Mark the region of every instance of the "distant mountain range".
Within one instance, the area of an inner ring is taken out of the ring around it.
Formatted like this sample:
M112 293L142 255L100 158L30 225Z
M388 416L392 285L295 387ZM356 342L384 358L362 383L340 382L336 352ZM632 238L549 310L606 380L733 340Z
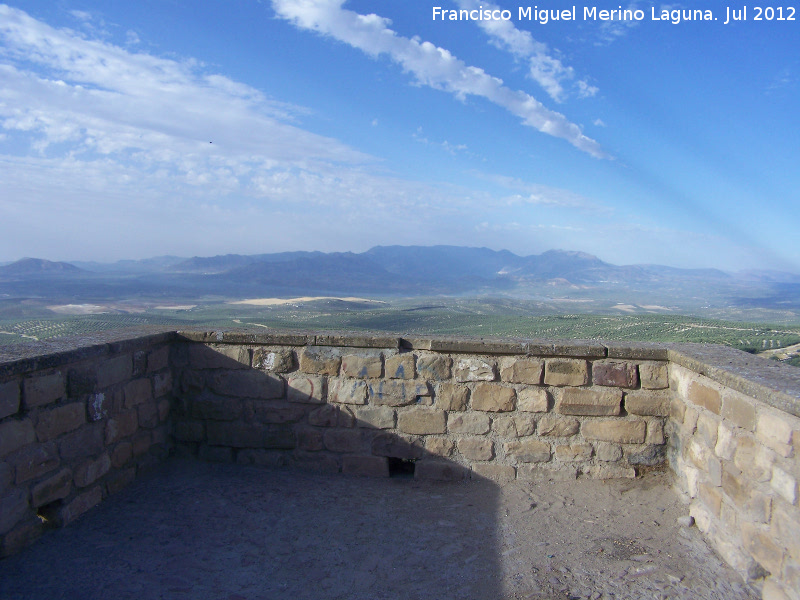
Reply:
M378 246L362 253L289 252L253 255L228 254L219 256L186 258L167 256L135 261L128 260L111 263L79 262L70 263L28 258L0 267L0 293L8 296L54 294L82 297L116 295L206 295L225 296L357 293L379 295L420 295L512 292L531 286L612 288L665 289L672 293L685 287L712 286L730 287L738 292L771 286L780 288L780 298L787 296L792 304L800 304L800 275L775 271L748 271L729 273L714 269L683 269L659 265L614 265L582 252L551 250L538 255L519 256L505 250L451 246Z

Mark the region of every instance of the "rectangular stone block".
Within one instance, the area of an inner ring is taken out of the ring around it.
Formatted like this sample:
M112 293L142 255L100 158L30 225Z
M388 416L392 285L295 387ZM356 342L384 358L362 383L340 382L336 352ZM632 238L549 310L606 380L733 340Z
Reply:
M40 442L48 441L56 438L63 433L75 430L86 422L85 414L86 410L83 402L76 402L65 405L50 410L39 412L36 428L37 437Z
M721 406L721 397L719 391L716 389L700 383L696 380L689 383L688 392L688 397L689 401L696 405L706 409L715 414L720 414Z
M365 407L356 409L356 416L359 426L380 429L390 429L395 427L395 410L390 407L384 406L377 406L375 407Z
M126 354L102 362L97 368L96 374L97 382L97 387L101 390L128 380L132 377L133 369L132 355Z
M98 504L102 501L102 491L100 486L96 486L77 496L59 511L59 520L62 525L67 525Z
M36 441L36 436L32 422L29 418L19 420L10 420L0 424L0 458L1 458L18 449Z
M13 490L10 494L0 498L0 535L7 533L21 520L29 513L28 493L26 489L18 488Z
M9 463L13 466L16 472L16 482L18 485L41 476L59 467L60 461L55 443L49 442L50 443L34 444L27 446L16 453L9 459Z
M111 461L110 457L107 453L103 453L98 459L90 459L82 463L75 468L74 477L74 483L78 488L87 487L109 472L111 465Z
M242 400L235 398L230 398L213 396L197 397L190 404L190 411L191 416L197 419L207 419L231 421L239 418L243 411L243 407Z
M291 371L294 367L294 353L291 349L285 348L274 349L262 348L258 348L253 351L252 358L252 364L253 368L276 373L285 373Z
M543 359L533 358L503 357L500 363L500 378L502 382L536 385L541 383L544 366Z
M419 440L404 438L393 433L380 433L373 438L371 446L372 454L376 455L409 460L419 459L424 455L423 443Z
M469 390L465 385L450 383L440 383L437 388L436 399L436 404L437 408L447 411L462 411L466 410L469 394Z
M416 366L418 377L428 380L442 381L450 378L451 372L452 359L448 356L435 354L422 354L417 357Z
M146 366L148 373L153 373L167 369L169 366L169 360L170 346L165 346L160 348L154 349L147 353Z
M481 413L449 413L447 419L447 429L449 433L458 434L474 434L479 435L488 433L491 425L491 420L488 415Z
M545 360L545 371L544 380L545 384L555 386L582 386L587 384L589 380L589 375L588 362L585 360L560 358L554 358Z
M365 381L354 379L341 379L337 378L329 380L329 398L331 402L346 404L362 405L367 403L367 399L368 387Z
M457 442L458 451L466 459L472 461L490 461L494 456L494 449L492 440L482 437L468 437L466 438L460 438Z
M66 391L66 384L64 375L59 372L47 375L41 375L24 379L23 384L23 394L25 406L29 409L48 404L53 402L63 397Z
M616 387L617 388L634 388L638 386L639 380L637 365L633 363L601 360L592 363L592 380L595 385Z
M105 439L107 444L112 444L122 439L130 436L134 434L138 428L139 421L138 418L138 411L134 408L121 413L115 417L107 421L105 429Z
M774 455L771 456L767 449L749 436L745 435L738 438L733 461L736 467L742 471L749 478L758 482L767 482L771 479Z
M206 426L208 443L213 446L226 446L236 448L281 448L290 449L295 447L295 435L289 426L271 425L265 425L256 423L226 422L208 422Z
M446 432L446 412L434 409L419 408L399 412L397 416L397 426L399 430L405 433L418 435L441 434Z
M284 396L284 381L278 376L255 370L224 370L226 371L215 372L208 380L209 387L217 394L224 396L231 396L243 398L263 399L263 400L280 398Z
M456 360L454 372L454 378L459 382L488 381L495 381L496 377L496 361L492 359L473 357L465 357Z
M724 492L737 508L744 519L759 523L765 523L769 521L772 503L771 498L752 488L750 483L730 465L723 469L721 476L721 486Z
M785 506L780 503L776 503L772 516L771 528L776 542L786 548L794 560L800 561L800 511L795 508Z
M455 448L455 442L444 437L432 436L425 436L424 447L427 452L436 456L447 457L451 456Z
M299 356L300 369L303 373L338 376L342 360L340 355L331 348L312 347L304 347Z
M503 465L492 463L479 463L472 464L472 478L475 479L479 478L488 479L502 485L514 480L516 476L516 471L515 467L508 465Z
M550 404L550 397L547 390L540 388L527 387L517 390L517 410L524 412L547 412Z
M581 429L584 438L588 440L613 442L618 443L640 444L645 441L646 433L646 425L644 421L638 420L630 420L617 419L613 420L596 420L586 421L582 424Z
M324 403L326 398L325 381L322 376L308 375L295 375L287 377L287 397L289 401L293 402L317 404Z
M545 415L540 420L538 424L538 432L540 436L557 437L569 437L577 434L580 429L580 423L577 419L569 417L565 418L554 415Z
M640 382L642 389L664 389L669 386L668 371L666 363L648 362L644 363L640 363L638 368L639 372Z
M333 452L350 453L362 451L363 440L362 431L358 429L338 430L340 429L329 429L324 432L323 437L325 448Z
M773 466L772 475L769 486L789 503L793 505L797 503L798 497L798 483L796 478L777 466ZM796 558L800 559L800 555ZM797 540L800 541L800 536Z
M415 379L415 368L414 353L406 352L387 357L385 360L385 377L392 379Z
M556 412L569 415L598 416L612 416L619 415L621 410L622 390L604 390L600 391L591 389L565 388L561 393L556 403Z
M154 401L141 404L137 407L138 413L138 421L140 427L151 429L155 427L159 424L159 415L158 404Z
M382 376L383 370L382 355L378 354L373 356L349 355L345 355L342 359L341 369L343 376L357 378L378 378Z
M245 369L251 366L251 359L249 350L243 346L224 344L202 344L194 343L188 345L188 354L189 364L194 369Z
M755 404L753 400L744 395L732 390L725 390L723 394L722 401L721 416L730 421L735 425L751 432L755 430L756 418Z
M416 463L414 473L415 479L426 480L449 481L459 481L465 479L469 472L465 467L451 462L432 460L421 460Z
M554 453L556 460L564 462L583 462L591 459L593 451L591 444L583 443L575 443L577 444L561 445L556 445L554 449Z
M315 452L324 449L323 431L314 428L306 427L300 427L295 430L297 449L304 451Z
M404 406L417 403L419 397L429 397L431 392L427 384L423 382L396 380L373 382L368 384L369 397L371 402L376 405L397 406ZM365 385L364 382L359 382Z
M578 473L577 467L572 466L562 465L560 466L556 465L552 466L539 464L533 465L520 465L517 469L517 478L520 480L537 482L576 480Z
M768 530L764 527L745 522L741 526L742 537L744 545L747 550L763 568L772 573L780 573L784 556L783 551L774 543Z
M387 457L369 456L344 456L342 464L342 473L350 475L373 477L389 477L389 467Z
M53 475L35 485L31 490L31 499L32 505L36 508L67 497L71 490L72 481L73 475L70 469L64 468Z
M0 384L0 420L18 412L20 405L20 384L17 380Z
M666 417L670 416L672 399L669 391L657 391L644 390L624 392L624 404L626 411L630 414L645 416L657 416ZM683 412L681 410L681 421Z
M125 441L116 445L111 454L112 465L116 470L128 463L133 456L133 446L131 442Z
M127 383L124 388L125 408L131 408L141 403L149 401L153 398L152 389L152 384L149 378L141 378Z
M159 398L166 396L172 393L173 381L171 372L161 372L163 373L158 373L152 376L154 397Z
M504 444L505 455L512 460L516 462L531 463L548 462L551 458L551 449L548 443L535 440L527 440L523 441L514 441Z
M793 431L800 431L800 421L790 415L767 410L759 411L756 427L756 438L769 448L784 458L792 455L792 441Z
M516 398L516 392L514 388L509 387L505 387L499 384L485 383L478 383L475 387L472 393L472 410L492 412L506 412L515 410Z

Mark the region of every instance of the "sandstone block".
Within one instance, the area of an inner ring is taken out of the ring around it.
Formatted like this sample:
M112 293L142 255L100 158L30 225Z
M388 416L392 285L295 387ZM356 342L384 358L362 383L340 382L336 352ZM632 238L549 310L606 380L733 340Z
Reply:
M598 391L590 389L568 388L562 390L559 400L557 400L555 410L561 414L591 416L612 416L619 415L621 410L622 394L621 390L608 390Z
M492 425L493 430L500 438L516 438L517 437L516 425L513 416L499 416L494 419Z
M124 387L125 408L131 408L149 400L153 399L152 388L152 384L149 378L143 378L128 382Z
M635 391L625 392L624 399L624 404L626 411L630 414L645 416L658 416L665 417L670 416L672 399L668 391ZM680 422L682 420L683 410L681 412Z
M706 446L713 449L716 444L718 431L720 420L713 415L706 413L698 415L696 434Z
M25 406L29 409L50 403L63 397L66 391L66 384L64 375L59 372L48 375L41 375L30 378L26 378L23 382L23 390Z
M765 448L749 436L738 437L738 441L733 460L735 465L748 477L759 482L766 482L770 480L772 473L773 458Z
M390 356L385 359L385 374L387 378L396 379L415 379L415 365L413 353L406 352Z
M410 460L422 458L423 454L423 445L421 441L412 439L403 438L393 433L381 433L373 438L371 446L372 454L379 456L383 456Z
M585 360L558 358L554 358L545 360L545 371L544 380L545 384L555 386L578 386L587 385L589 378L588 362Z
M300 450L313 452L324 449L323 432L317 429L306 427L301 427L295 430L296 442L297 448Z
M37 508L68 496L71 490L71 485L73 476L71 471L66 467L48 478L36 484L31 491L31 499L33 506Z
M478 383L472 393L472 410L492 412L505 412L514 410L516 401L516 393L514 388L504 387L498 384L484 383Z
M476 463L472 465L472 479L483 478L488 479L500 484L504 484L514 480L516 476L516 470L513 466L505 465L501 465L493 463Z
M386 406L370 407L358 408L356 411L356 417L360 426L381 429L390 429L395 427L395 410Z
M209 386L213 392L222 396L229 396L260 399L274 399L281 398L284 394L284 382L280 377L259 371L251 370L247 371L231 370L224 370L212 374L208 381Z
M769 448L784 458L792 455L792 440L793 430L796 430L800 436L800 420L784 413L780 413L764 410L759 412L756 427L756 438Z
M655 419L647 420L647 430L645 442L646 444L657 445L665 444L664 426L662 421Z
M525 387L517 391L517 410L524 412L547 412L550 404L548 392L545 389Z
M486 461L491 460L494 456L494 450L492 441L483 437L470 437L458 439L457 446L460 454L465 458L469 460L482 461Z
M504 357L500 363L500 375L501 381L512 383L518 383L534 385L540 385L544 366L544 360L533 358Z
M774 542L771 537L768 529L751 523L743 522L741 526L742 539L746 549L762 567L771 573L777 574L781 572L781 568L784 556L783 552Z
M18 412L20 405L20 385L19 381L12 381L0 384L0 420Z
M117 445L112 452L111 456L112 465L116 470L127 464L133 456L133 445L129 442L125 441Z
M538 424L538 432L540 436L557 437L568 437L577 434L580 429L580 422L574 418L565 418L554 415L545 415L540 420Z
M755 430L756 420L756 414L754 402L742 394L731 390L725 390L722 400L721 416L730 421L735 425L751 432Z
M466 410L469 393L469 389L464 385L449 383L440 383L438 387L436 398L436 405L439 409L447 411L462 411Z
M139 404L137 408L138 412L138 416L139 426L150 429L156 427L159 423L159 417L158 404L154 401Z
M63 433L75 430L86 422L85 413L85 407L83 403L71 403L53 409L39 413L36 429L37 437L39 441L48 441L54 439Z
M329 395L330 401L345 404L354 404L359 405L366 404L368 387L365 381L352 379L341 379L337 378L329 380Z
M494 381L496 378L495 370L496 364L494 360L474 357L459 358L455 363L454 376L457 382L485 381Z
M135 408L121 413L114 418L109 420L106 424L105 431L105 439L107 444L112 444L122 439L130 436L134 434L138 428L139 423L138 416L138 412Z
M194 369L245 369L251 367L251 359L249 350L243 346L223 344L201 344L193 343L188 345L189 363Z
M356 426L356 419L353 407L349 405L340 405L338 411L337 426L351 428Z
M615 361L595 361L592 365L592 378L594 385L606 386L610 386L618 388L633 388L638 386L639 380L637 365L632 363Z
M627 461L629 465L639 465L654 466L664 464L666 457L666 447L663 445L649 445L637 451L631 452L627 455ZM714 485L718 485L720 478L720 464L717 462L715 471L714 471L716 479L710 475L708 479L713 479ZM707 463L714 468L714 460L712 459Z
M739 510L741 515L744 519L759 523L765 523L769 521L772 503L771 498L752 488L750 483L731 467L727 467L722 471L721 480L721 488Z
M14 526L28 514L29 510L28 497L27 489L17 488L4 497L0 498L0 536L11 530Z
M717 436L717 442L714 448L714 451L717 456L726 460L732 460L737 446L737 441L733 434L733 429L724 423L726 422L720 422L718 427Z
M450 378L451 371L452 359L448 356L432 354L425 354L417 356L417 365L416 365L418 376L424 379L442 381Z
M9 463L16 469L16 483L19 484L31 480L56 469L60 464L57 449L53 442L30 445L22 449L9 458Z
M152 444L152 434L148 431L140 431L132 437L132 451L135 457L147 453Z
M258 348L253 351L253 368L278 373L285 373L291 371L295 366L293 350L286 348L282 348L273 350L262 348Z
M80 488L89 486L107 473L111 467L111 461L110 457L107 453L103 453L100 457L94 460L88 460L83 462L75 469L74 476L75 485Z
M785 506L777 502L772 515L772 529L774 533L774 539L785 547L794 560L800 561L800 511L795 508Z
M688 396L689 401L696 405L706 409L715 414L720 414L721 406L721 398L718 390L709 386L702 384L697 381L693 381L689 383Z
M308 421L310 425L324 427L335 427L338 422L339 407L326 404L311 412L308 417Z
M362 439L361 430L355 429L342 430L334 429L327 429L323 435L323 440L325 448L333 452L349 453L358 452L362 449Z
M664 389L669 386L668 371L666 363L648 362L639 364L639 376L642 389Z
M505 453L507 457L516 462L530 463L535 462L548 462L551 457L551 453L550 444L536 440L526 440L524 441L514 441L504 444Z
M310 347L305 347L300 353L299 360L300 370L305 373L335 376L339 374L339 370L341 365L341 356L333 352L330 348Z
M152 373L166 369L169 367L169 358L170 346L165 346L160 348L152 350L147 354L147 372Z
M673 420L680 424L684 423L685 414L687 410L686 404L679 398L673 398L670 402L670 408L669 417Z
M772 477L770 481L770 487L774 490L790 504L796 504L798 499L798 483L796 478L777 466L773 466L772 473ZM798 541L800 541L800 537L797 537ZM800 556L797 557L800 561Z
M167 371L167 372L158 373L152 376L153 382L154 398L160 398L166 396L172 393L173 382L171 373Z
M455 447L455 443L453 441L443 437L433 436L426 436L424 444L425 450L429 453L437 456L446 457L451 456Z
M36 441L36 437L33 425L30 419L26 418L21 420L10 420L0 424L0 458L1 458L18 449Z
M375 356L347 355L343 357L341 367L343 376L357 378L378 378L382 376L383 370L382 356L380 354Z
M622 458L622 450L619 445L606 442L595 442L595 455L598 460L606 462L615 462Z
M389 477L389 467L387 457L369 456L343 456L342 472L349 475L373 477Z
M289 401L301 403L324 403L326 396L324 386L325 381L322 376L308 375L296 375L287 377L287 397Z
M462 466L449 462L433 460L421 460L415 464L415 479L426 480L449 481L459 481L465 478L468 474L468 470Z
M439 434L445 433L446 429L446 413L440 410L419 408L400 412L397 417L397 426L399 430L405 433L418 435Z
M420 382L397 380L389 380L387 381L373 382L368 385L369 395L371 402L376 405L397 406L403 406L418 403L420 397L429 397L431 392L426 383Z
M548 465L537 464L533 465L520 465L517 469L517 478L521 480L539 482L576 480L578 473L577 468L573 466L557 465Z
M645 441L646 431L646 425L644 421L638 420L628 420L616 419L614 420L593 420L584 422L582 426L582 433L585 439L596 441L603 441L619 443L627 443L640 444Z
M460 434L484 434L489 431L491 424L491 420L488 415L480 413L449 413L447 421L447 429L449 433Z
M593 447L587 443L575 443L577 444L561 445L556 445L554 451L556 460L564 462L581 462L590 460L593 452Z
M101 363L98 367L96 373L97 387L101 390L128 380L132 377L133 371L133 365L132 356L127 354L112 358Z
M62 525L66 525L73 521L81 515L98 504L102 501L102 491L99 485L79 495L66 505L59 511L59 519Z

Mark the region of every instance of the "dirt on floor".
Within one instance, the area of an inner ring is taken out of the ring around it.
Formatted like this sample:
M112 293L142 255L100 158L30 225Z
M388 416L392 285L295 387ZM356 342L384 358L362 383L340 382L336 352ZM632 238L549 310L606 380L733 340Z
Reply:
M547 599L754 599L758 596L708 548L697 529L677 523L688 511L671 488L670 474L656 471L636 480L584 481L538 483L514 482L501 486L488 481L441 483L402 478L374 479L172 459L65 528L53 531L22 553L0 561L0 596L1 600L72 599L181 599L247 600L266 599Z

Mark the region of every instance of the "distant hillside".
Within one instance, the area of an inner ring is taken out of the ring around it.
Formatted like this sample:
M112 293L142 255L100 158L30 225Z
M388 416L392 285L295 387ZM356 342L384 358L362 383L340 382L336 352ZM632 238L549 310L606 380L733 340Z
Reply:
M84 273L83 270L69 263L63 262L55 262L42 259L32 258L24 258L10 264L0 267L0 277L52 276L75 275Z

